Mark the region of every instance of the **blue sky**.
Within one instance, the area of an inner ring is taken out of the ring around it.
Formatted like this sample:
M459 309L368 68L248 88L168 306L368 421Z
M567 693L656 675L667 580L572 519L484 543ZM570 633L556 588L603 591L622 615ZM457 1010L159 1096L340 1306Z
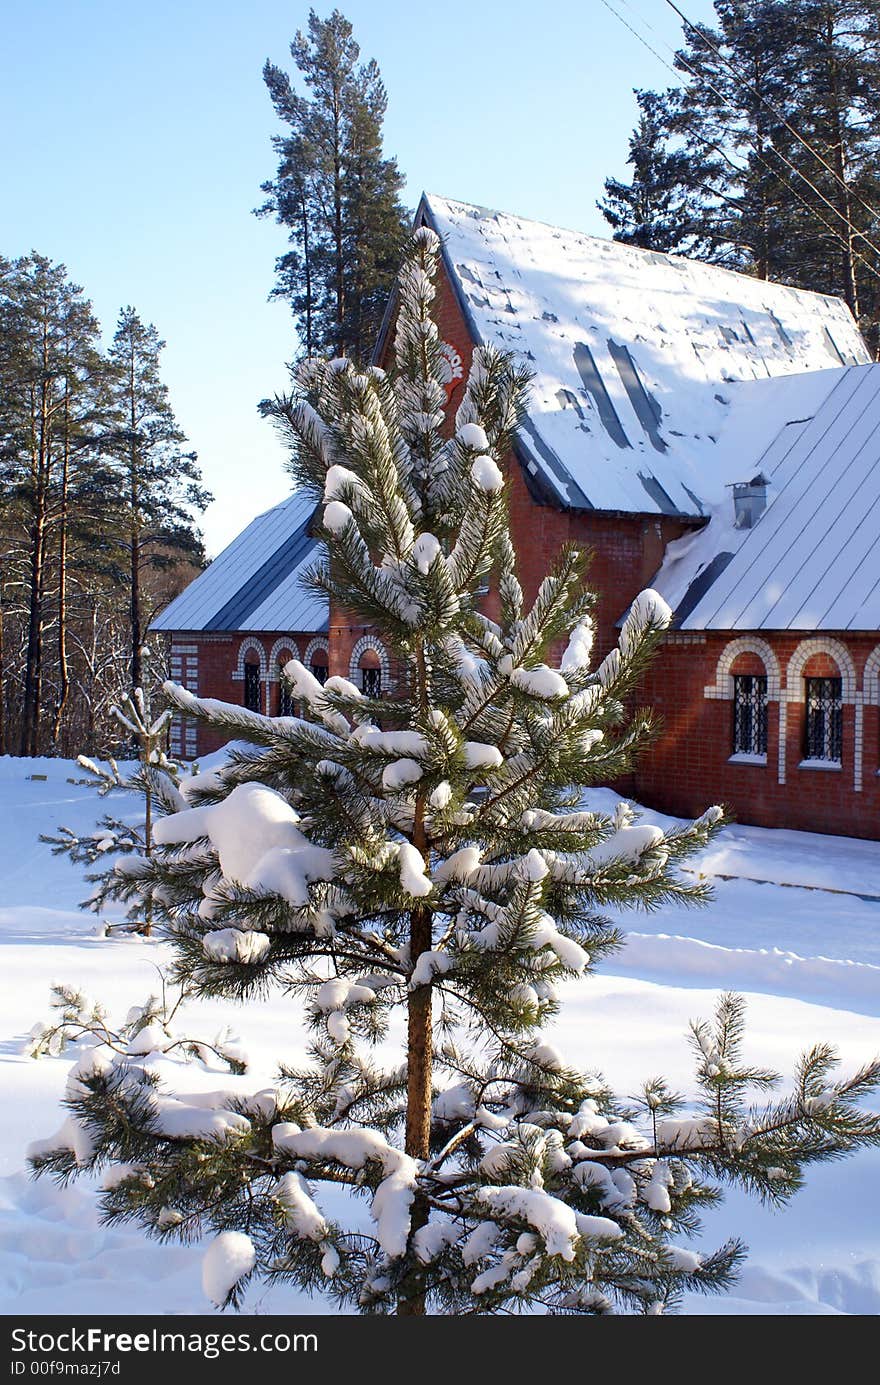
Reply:
M270 138L277 128L260 73L266 57L289 67L289 39L308 22L308 5L270 0L152 0L149 5L98 0L4 0L0 60L0 252L13 256L34 248L64 263L90 296L108 336L122 304L132 303L168 340L163 370L179 420L199 452L206 483L217 497L203 522L208 550L214 554L257 512L280 500L289 488L280 445L255 411L258 399L285 386L294 340L287 306L267 301L284 231L250 213L260 200L259 184L274 171ZM448 0L430 7L400 0L343 0L364 57L376 57L390 95L385 144L407 177L406 201L414 207L423 189L599 234L609 230L594 206L606 174L622 175L635 111L632 87L664 87L672 76L599 0L554 0L553 5L500 0ZM681 30L664 0L608 0L669 62ZM685 10L694 21L712 18L711 0L690 0ZM317 3L322 17L334 6Z

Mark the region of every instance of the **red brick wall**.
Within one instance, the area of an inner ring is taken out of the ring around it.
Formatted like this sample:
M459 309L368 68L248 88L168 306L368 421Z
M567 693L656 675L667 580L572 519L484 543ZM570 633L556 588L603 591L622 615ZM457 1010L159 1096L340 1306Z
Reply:
M277 715L279 684L277 678L277 662L285 653L284 641L288 639L294 642L300 658L304 657L308 645L315 636L313 632L298 632L290 634L283 632L215 634L176 632L172 640L172 651L179 645L196 646L198 663L197 688L190 688L201 697L213 698L240 706L244 706L244 680L233 676L237 670L240 646L244 640L255 643L262 652L264 675L271 673L272 677L261 677L261 711ZM220 748L229 738L226 734L215 732L199 723L197 727L196 752L201 757ZM276 668L270 669L269 662L273 649ZM295 652L290 648L287 657ZM326 639L326 634L316 637Z
M780 784L780 702L771 696L768 707L768 748L765 766L732 762L733 702L727 698L705 697L705 688L715 685L719 659L735 636L714 633L674 635L664 644L642 688L641 703L652 707L662 723L661 739L640 758L633 791L642 801L667 812L691 817L713 803L726 804L740 822L871 838L880 836L880 707L869 704L862 708L860 791L856 789L856 728L858 713L844 678L843 745L841 768L802 768L805 713L803 697L805 676L839 676L846 671L827 653L816 654L788 676L789 661L803 641L821 636L761 633L777 658L785 701L784 783ZM876 636L830 635L848 650L855 671L854 692L874 696L872 687L863 689L865 664L877 642ZM729 672L763 673L766 667L754 653L737 658Z

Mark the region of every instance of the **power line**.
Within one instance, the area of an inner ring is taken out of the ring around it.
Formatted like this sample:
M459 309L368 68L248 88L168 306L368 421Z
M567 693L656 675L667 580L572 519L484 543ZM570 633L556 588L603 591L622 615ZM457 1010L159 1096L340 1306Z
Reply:
M750 92L771 112L804 148L816 158L848 195L852 197L875 219L880 219L880 211L862 198L825 158L819 150L813 145L792 125L781 111L751 83L744 77L708 36L685 15L674 0L665 0L666 4L676 13L686 27L715 54L728 70L739 85Z
M826 221L811 204L792 187L791 192L819 223L824 226L852 257L860 263L872 275L880 281L880 272L851 246L839 230ZM609 0L600 0L604 7L665 67L679 80L679 73L614 7ZM788 161L775 147L773 153L824 202L837 217L844 222L848 230L853 230L850 222L833 203L829 201L804 173ZM721 126L725 133L733 135L751 145L754 156L763 167L775 177L779 176L778 171L769 164L752 138L743 132L733 132L729 126ZM734 171L741 175L746 171L734 162L722 147L709 141L704 141L705 147L717 152ZM880 263L880 250L862 232L856 232L874 254ZM674 55L695 78L700 76L696 69L680 54ZM712 82L702 77L708 88L724 101L724 96Z
M740 85L746 85L787 127L800 141L834 176L848 195L854 198L872 215L880 219L880 214L861 198L846 182L839 178L835 171L812 146L807 143L785 119L780 112L762 97L759 91L744 81L715 46L686 17L672 0L665 0L675 12L701 39L709 45L719 58L726 65ZM827 198L816 185L779 150L771 144L772 151L794 175L806 183L820 200L843 222L848 233L862 240L880 261L880 249L866 235L853 225L851 219L834 203ZM695 78L702 81L722 102L726 103L727 97L704 75L699 73L681 52L676 52L666 43L676 60ZM751 145L756 157L772 172L778 175L763 159L755 140L742 132L734 131L728 126L724 128L728 134L735 133ZM839 236L841 242L847 250L869 268L868 264L843 237ZM828 223L808 204L799 199L809 208L820 222L827 227ZM678 73L663 59L664 65L678 77ZM647 20L639 16L649 29L651 27ZM621 1L631 9L628 0Z

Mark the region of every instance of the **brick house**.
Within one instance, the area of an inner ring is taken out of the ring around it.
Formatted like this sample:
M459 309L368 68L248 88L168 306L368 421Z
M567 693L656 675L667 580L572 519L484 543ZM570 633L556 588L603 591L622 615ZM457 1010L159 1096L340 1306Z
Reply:
M281 670L293 656L305 663L322 683L326 680L331 662L334 672L343 671L373 696L392 684L392 663L382 643L364 626L353 626L337 615L330 620L325 599L303 590L302 577L325 553L322 544L309 533L315 504L301 494L294 494L257 518L151 623L151 630L169 636L171 677L198 695L240 704L269 716L294 710ZM176 715L170 727L171 755L190 760L218 749L225 739L187 718Z
M592 549L591 584L598 590L597 656L605 655L634 594L651 584L667 598L677 615L643 692L664 719L664 736L643 759L628 792L665 811L696 814L710 801L726 801L741 821L871 837L880 835L880 377L844 303L676 257L665 256L427 195L416 216L444 239L437 316L448 364L447 396L454 412L476 342L492 342L526 356L535 372L530 410L506 464L511 520L526 596L532 596L561 544L571 540ZM371 631L293 591L292 547L285 564L271 547L283 527L297 523L303 568L318 555L308 532L308 505L294 497L256 521L153 624L172 635L172 658L183 682L204 695L251 701L271 713L283 695L276 671L285 637L308 663L319 649L328 669L374 688L394 685L394 662ZM375 357L381 365L388 355L395 306L391 301ZM180 753L212 748L178 727ZM208 618L206 585L217 567L219 602Z
M258 517L153 621L150 630L170 636L170 676L196 694L239 704L272 716L288 710L286 685L278 675L290 657L300 657L325 679L328 653L326 603L302 590L301 576L320 555L320 546L308 533L314 505L296 493ZM177 716L171 723L170 748L173 755L191 759L217 749L223 740L190 719Z

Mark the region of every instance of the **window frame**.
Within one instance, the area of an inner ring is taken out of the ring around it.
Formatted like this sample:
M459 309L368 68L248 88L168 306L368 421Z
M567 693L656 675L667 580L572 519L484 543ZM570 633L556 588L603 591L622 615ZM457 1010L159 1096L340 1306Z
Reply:
M262 681L260 663L246 660L243 666L243 704L246 709L260 714L262 710Z
M804 676L804 728L803 751L804 761L808 763L841 766L843 757L843 678L839 676Z
M278 682L278 716L297 716L296 703L291 684L283 672L283 666L279 666L277 684Z
M381 699L382 691L382 667L360 667L361 690L364 696L373 699Z
M733 682L732 711L732 758L744 756L766 760L768 748L768 674L731 674ZM756 688L755 684L764 686Z

